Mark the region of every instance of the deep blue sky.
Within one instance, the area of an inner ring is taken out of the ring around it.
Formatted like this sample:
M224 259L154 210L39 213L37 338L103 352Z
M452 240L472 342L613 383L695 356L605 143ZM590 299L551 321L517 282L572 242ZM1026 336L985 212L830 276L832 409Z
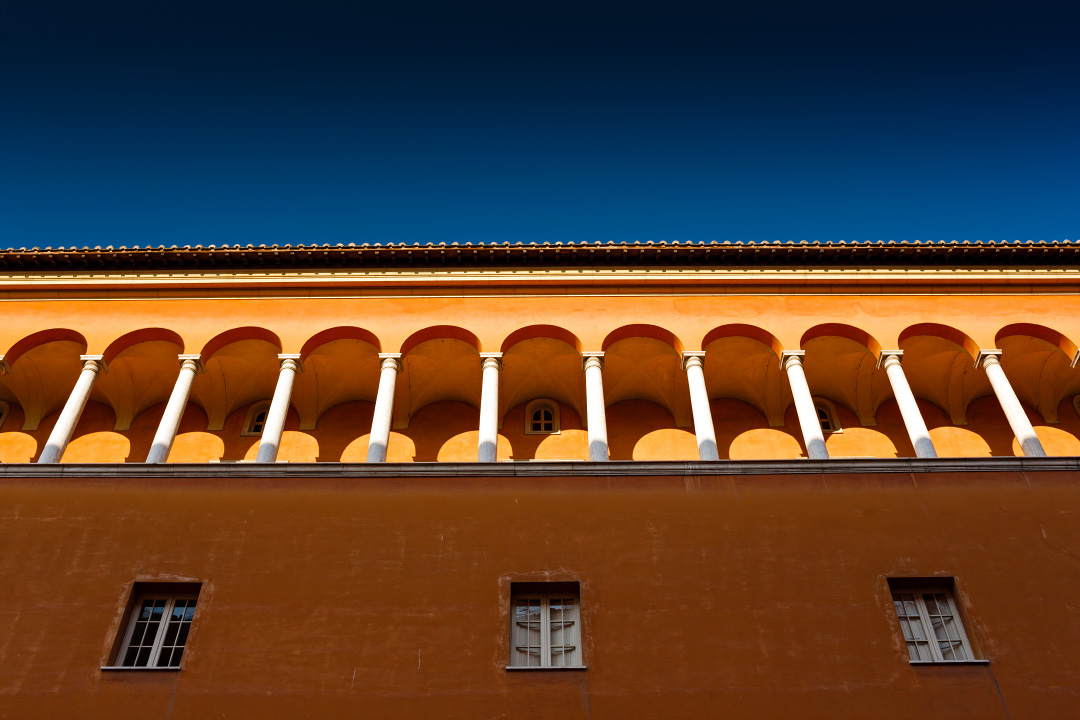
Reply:
M0 246L505 241L1060 239L1080 236L1080 3L857 2L623 3L508 1L487 3L369 2L52 2L37 0L0 8Z

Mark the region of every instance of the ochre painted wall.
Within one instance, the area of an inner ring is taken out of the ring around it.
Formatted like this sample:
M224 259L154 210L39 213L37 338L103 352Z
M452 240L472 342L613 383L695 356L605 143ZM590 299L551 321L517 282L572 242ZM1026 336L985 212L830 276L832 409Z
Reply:
M240 435L249 408L273 396L281 353L304 353L304 370L297 378L278 459L289 461L359 461L365 458L379 376L379 353L403 351L387 459L405 462L468 461L476 458L480 396L480 352L503 351L500 459L583 459L588 455L581 351L603 351L611 459L690 460L697 456L686 376L679 352L700 350L722 459L786 459L806 454L777 351L803 349L810 392L833 403L844 431L827 437L829 454L840 457L910 457L914 454L878 355L883 350L904 350L903 367L940 457L1008 456L1021 453L983 371L974 362L980 351L1000 347L1002 367L1049 455L1080 455L1080 419L1072 401L1080 394L1080 367L1071 367L1072 338L1080 338L1080 296L1044 291L1011 294L1005 281L997 294L956 283L908 294L859 283L832 287L745 287L693 287L693 291L629 281L579 293L526 293L512 287L482 285L467 295L433 284L422 293L398 287L377 298L344 288L338 296L240 298L223 289L142 291L146 297L108 296L59 287L45 300L6 298L0 347L8 366L0 378L0 398L10 409L0 429L0 462L26 462L37 458L79 373L81 353L106 354L110 369L97 377L90 400L63 458L64 462L143 462L178 372L177 353L201 353L207 370L196 377L171 462L233 462L255 459L258 439ZM524 432L524 404L540 397L558 402L564 420L562 433L543 440Z
M41 478L0 480L0 718L278 718L695 718L1076 718L1080 685L1077 557L1080 552L1080 488L1073 474L1034 471L954 474L839 474L684 477L467 477L364 479ZM102 672L134 580L201 580L202 592L182 672ZM582 594L585 672L507 673L510 581L579 580ZM914 667L909 664L889 595L887 577L954 576L957 602L976 651L990 665Z
M479 410L463 402L439 401L423 408L412 417L409 427L391 432L388 454L389 462L469 462L477 458ZM653 402L628 399L607 408L611 460L696 460L698 456L693 428L677 428L671 414ZM374 405L360 400L337 405L323 414L314 429L301 431L295 409L289 411L278 459L291 462L364 462ZM787 409L784 426L770 428L761 413L742 401L726 399L711 401L720 459L745 460L790 459L805 456L794 406ZM63 458L63 462L143 463L165 405L155 405L137 416L129 430L116 432L112 410L102 403L89 402ZM967 426L954 427L937 407L920 401L920 407L940 457L1022 456L1020 449L995 398L983 396L969 406ZM189 402L169 460L174 463L255 461L259 437L241 435L250 404L231 413L221 431L207 431L207 417L200 407ZM559 402L563 429L555 435L533 435L524 433L524 403L509 410L505 415L498 446L498 460L587 460L587 433L574 409ZM842 432L827 435L827 448L831 457L914 457L896 402L889 400L878 411L876 427L862 427L853 412L837 407ZM29 462L37 458L59 413L47 417L37 431L21 431L22 411L16 405L0 429L0 462ZM1027 414L1049 456L1080 456L1080 420L1068 399L1061 402L1059 424L1047 425L1030 409Z

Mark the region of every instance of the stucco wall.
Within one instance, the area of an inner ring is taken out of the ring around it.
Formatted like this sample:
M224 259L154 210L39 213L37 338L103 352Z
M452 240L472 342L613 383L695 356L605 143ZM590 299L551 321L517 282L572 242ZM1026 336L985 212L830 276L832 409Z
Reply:
M711 476L311 478L3 478L0 484L0 717L167 718L658 718L1074 718L1080 697L1079 487L1074 473L1009 471L970 473L823 473ZM176 673L102 672L133 581L181 578L204 582L183 671ZM558 673L507 673L509 582L548 578L581 581L586 671ZM894 576L951 576L969 636L989 665L913 667L908 662L886 584Z

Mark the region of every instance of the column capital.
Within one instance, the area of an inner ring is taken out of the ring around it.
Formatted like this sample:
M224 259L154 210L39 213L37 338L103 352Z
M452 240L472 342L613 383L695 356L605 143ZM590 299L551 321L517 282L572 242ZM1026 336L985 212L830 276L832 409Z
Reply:
M303 372L303 366L301 358L301 354L278 354L278 358L280 362L280 367L283 369L291 365L292 369L298 372Z
M980 350L975 360L975 368L985 368L989 365L994 364L999 364L999 360L1003 350L997 349L986 349L984 350Z
M108 370L107 365L104 360L104 355L80 355L80 360L83 364L83 369L92 369L96 372L107 374Z
M692 365L703 367L703 363L706 354L705 351L684 351L682 354L682 366L685 371L688 368Z
M378 356L381 361L380 367L381 369L392 368L398 373L402 372L403 367L401 359L403 354L399 353L378 353Z
M882 350L877 360L876 368L881 369L886 368L893 364L902 364L903 350ZM894 362L890 363L890 359L895 359Z
M200 354L181 354L177 356L181 363L181 367L191 367L197 375L205 371L205 366L202 361Z
M482 369L486 369L492 367L501 372L501 359L504 353L498 352L490 352L488 353L479 353L482 363Z
M590 363L595 367L603 369L603 362L605 353L602 350L597 352L582 352L582 363L583 369L587 369L590 367Z
M781 368L785 369L790 365L802 365L802 359L805 355L805 351L801 350L795 351L782 351L779 358Z
M12 371L9 363L5 360L4 356L0 356L0 376L5 374L10 375Z

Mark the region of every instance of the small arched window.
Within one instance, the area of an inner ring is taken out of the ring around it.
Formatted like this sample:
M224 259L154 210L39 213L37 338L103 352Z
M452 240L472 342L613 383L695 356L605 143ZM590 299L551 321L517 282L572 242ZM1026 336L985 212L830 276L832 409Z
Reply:
M269 401L253 404L249 410L246 417L243 430L241 434L244 436L261 436L265 425L270 405Z
M553 401L545 399L531 401L526 408L525 417L525 434L554 434L560 432L560 422L558 404Z
M838 421L838 417L834 406L830 401L820 398L814 398L814 404L817 415L823 433L835 433L842 432L842 428Z

